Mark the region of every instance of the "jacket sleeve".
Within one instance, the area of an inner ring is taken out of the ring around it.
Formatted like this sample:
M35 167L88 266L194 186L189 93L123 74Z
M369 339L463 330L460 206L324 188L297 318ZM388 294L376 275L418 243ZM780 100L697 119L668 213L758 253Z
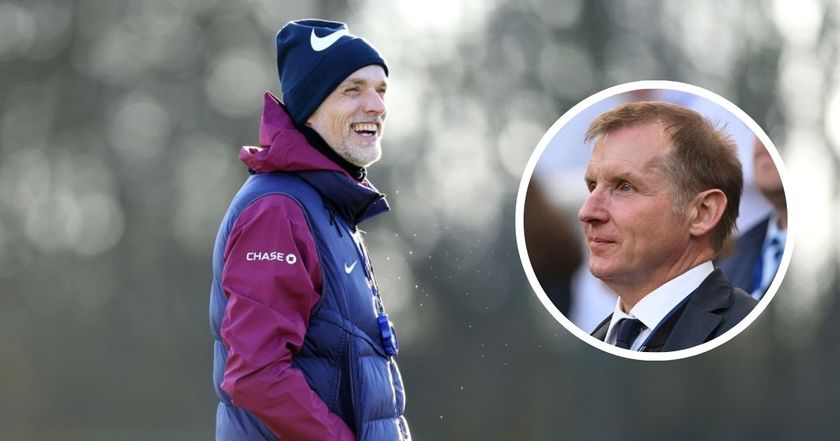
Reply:
M276 435L284 440L355 440L353 434L343 420L329 411L326 405L308 385L302 372L292 366L292 356L301 348L312 309L319 300L321 285L320 267L314 240L301 207L291 198L281 195L269 195L259 199L242 212L233 226L226 246L222 285L228 301L221 327L222 339L229 352L222 387L229 395L233 403L252 412Z

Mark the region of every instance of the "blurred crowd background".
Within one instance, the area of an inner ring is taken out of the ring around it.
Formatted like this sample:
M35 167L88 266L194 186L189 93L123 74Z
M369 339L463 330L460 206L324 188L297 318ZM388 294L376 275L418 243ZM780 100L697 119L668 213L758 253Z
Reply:
M311 1L129 0L0 1L0 338L0 438L7 440L212 440L216 401L211 387L211 341L207 309L212 245L222 214L247 173L235 156L240 145L256 143L262 91L278 89L273 36L286 21L313 16L347 22L351 31L374 42L392 66L383 160L370 169L370 179L388 195L394 212L364 225L385 302L401 337L400 363L407 389L407 415L416 440L678 439L835 439L840 387L835 375L840 366L838 282L840 169L840 3L829 0L625 1L543 0ZM726 345L691 359L669 362L641 362L621 359L592 348L563 329L542 306L528 285L516 248L513 213L519 181L529 156L548 127L576 102L606 87L641 79L668 79L695 84L724 96L744 110L770 135L785 161L792 226L798 226L792 264L771 306L752 326Z

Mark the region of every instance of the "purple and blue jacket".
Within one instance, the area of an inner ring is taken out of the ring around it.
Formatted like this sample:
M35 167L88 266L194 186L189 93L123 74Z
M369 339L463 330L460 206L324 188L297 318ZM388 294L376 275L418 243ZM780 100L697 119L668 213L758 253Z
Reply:
M220 402L217 411L216 439L225 441L258 440L411 440L404 416L404 391L397 364L384 345L378 319L383 311L357 223L389 210L383 196L367 181L358 182L308 143L275 97L266 92L260 131L260 147L243 147L238 156L253 173L234 198L219 230L214 251L210 306L211 326L215 338L213 379Z

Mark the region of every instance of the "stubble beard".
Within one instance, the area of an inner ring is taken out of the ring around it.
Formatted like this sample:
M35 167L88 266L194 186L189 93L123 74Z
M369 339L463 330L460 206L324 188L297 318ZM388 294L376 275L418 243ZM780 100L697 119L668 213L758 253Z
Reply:
M336 151L340 156L350 163L359 167L367 167L378 161L381 157L382 152L380 140L376 139L374 142L366 144L355 144L351 142L343 143Z

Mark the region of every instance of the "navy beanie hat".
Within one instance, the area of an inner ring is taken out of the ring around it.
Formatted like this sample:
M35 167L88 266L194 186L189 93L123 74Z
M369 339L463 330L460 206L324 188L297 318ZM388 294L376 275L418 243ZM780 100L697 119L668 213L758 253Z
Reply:
M299 125L303 125L307 119L336 87L353 72L368 65L380 65L388 76L388 68L384 60L372 45L362 38L350 35L347 27L344 23L321 20L307 19L287 23L277 34L276 39L278 72L284 103L294 122Z

